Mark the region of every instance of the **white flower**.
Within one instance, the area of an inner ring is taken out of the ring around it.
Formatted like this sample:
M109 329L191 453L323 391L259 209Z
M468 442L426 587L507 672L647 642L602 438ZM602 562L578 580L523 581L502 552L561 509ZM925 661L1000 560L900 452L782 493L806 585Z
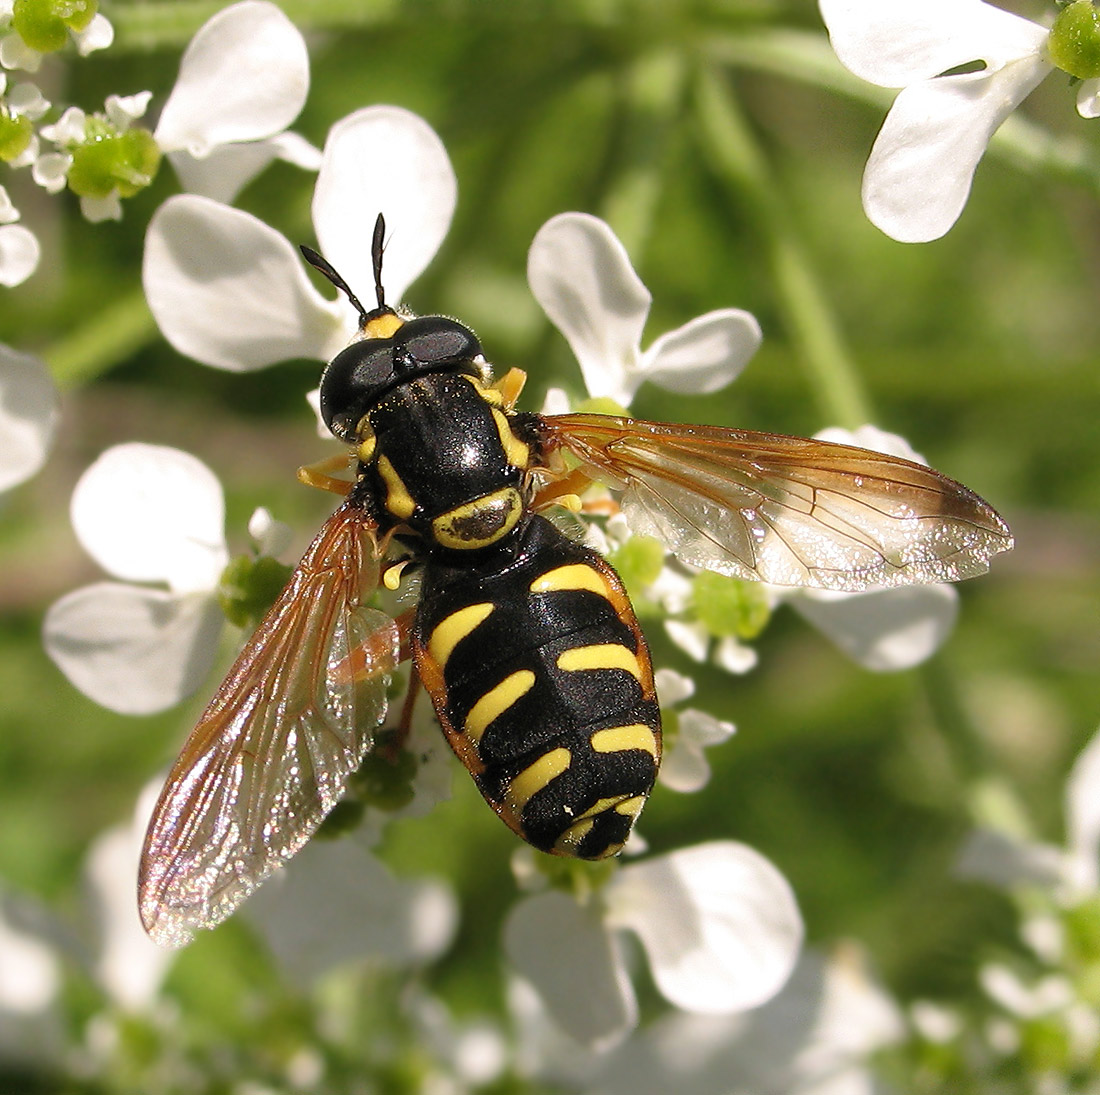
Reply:
M518 973L533 986L556 1024L575 1039L592 1046L610 1046L627 1034L637 1022L637 1006L624 960L620 932L628 929L640 940L659 991L678 1008L704 1014L727 1014L759 1006L778 992L790 974L802 944L802 923L790 885L769 861L749 847L732 842L712 842L621 867L607 884L583 905L567 894L551 891L523 899L512 909L505 927L505 948Z
M81 477L72 497L71 518L78 540L102 568L122 582L100 582L69 593L51 606L43 624L46 651L76 687L107 709L129 714L146 714L169 707L199 687L214 662L223 618L214 593L228 559L224 538L224 505L221 487L213 473L194 456L172 448L134 443L109 448ZM166 583L167 589L134 583Z
M902 242L925 242L941 237L955 223L967 200L974 171L993 133L1054 67L1047 53L1049 29L977 0L818 0L840 63L859 77L878 86L901 88L872 149L863 180L863 205L869 219L886 234ZM1100 81L1088 78L1078 90L1078 110L1084 117L1100 113Z
M305 986L334 968L368 960L386 967L423 964L438 958L452 942L457 923L457 904L449 887L439 880L396 878L354 834L336 840L312 839L289 864L279 869L245 906L245 917L256 926L285 970L298 983Z
M233 371L250 371L295 356L327 361L344 347L358 328L354 311L345 299L326 299L312 286L299 253L280 233L248 214L197 195L171 197L153 215L146 238L143 278L147 299L161 330L176 349L202 363ZM456 199L456 182L447 154L435 132L421 118L397 107L370 107L354 113L331 127L313 197L313 221L321 251L354 290L366 295L374 284L370 241L377 213L384 213L390 239L383 271L388 300L397 301L434 255L449 226Z
M198 30L183 54L177 81L164 106L153 137L166 154L186 190L229 203L273 159L280 158L314 171L319 165L319 152L303 138L286 130L302 110L309 88L309 60L305 42L297 28L275 4L262 0L245 0L219 11Z
M53 443L59 412L59 398L48 369L38 358L18 352L0 343L0 491L8 490L34 475L42 466ZM15 226L0 227L0 273L2 273L5 233Z
M0 224L0 284L10 288L21 284L37 269L41 255L41 249L36 236L30 229L18 224Z
M9 1067L16 1063L54 1064L63 1050L61 1014L62 957L55 940L56 928L34 903L13 893L0 890L0 1056Z
M726 1095L731 1092L755 1095L868 1095L879 1090L869 1061L876 1051L901 1041L905 1032L897 1006L884 991L868 977L856 955L844 952L826 959L816 954L805 954L782 991L759 1009L731 1016L712 1016L672 1013L659 1019L592 1068L591 1088L607 1095Z
M154 944L141 924L134 895L139 859L145 833L163 781L159 778L146 785L138 799L132 819L128 823L110 828L96 838L88 851L85 872L91 899L88 920L96 936L91 948L94 964L93 975L113 1002L130 1011L143 1011L156 999L164 976L178 953Z
M730 722L718 719L706 712L695 708L684 708L673 712L673 706L689 698L694 694L695 686L691 679L673 670L665 668L654 673L659 702L667 724L671 717L675 717L676 733L670 737L666 737L658 779L664 785L675 791L686 793L701 790L709 780L710 770L704 752L704 748L725 743L735 732L735 726Z
M756 320L748 313L734 308L711 312L661 336L643 353L640 343L652 298L634 270L623 245L604 221L584 213L565 213L551 219L537 232L528 256L528 281L533 295L570 344L580 366L588 392L592 397L608 397L626 407L640 385L647 380L676 392L705 394L719 390L734 379L758 347L762 336Z
M953 628L958 614L958 595L954 587L946 582L908 587L900 587L854 594L810 589L773 588L776 598L789 604L851 658L865 668L875 671L894 671L910 668L929 658L943 643ZM923 464L928 463L900 437L867 424L852 432L831 427L815 435L820 439L882 452Z
M967 841L960 855L958 871L966 877L978 878L1006 889L1022 886L1039 887L1048 891L1060 907L1070 907L1091 897L1100 896L1100 735L1099 731L1086 745L1075 761L1065 784L1064 803L1066 842L1062 848L1028 839L1017 825L978 829Z

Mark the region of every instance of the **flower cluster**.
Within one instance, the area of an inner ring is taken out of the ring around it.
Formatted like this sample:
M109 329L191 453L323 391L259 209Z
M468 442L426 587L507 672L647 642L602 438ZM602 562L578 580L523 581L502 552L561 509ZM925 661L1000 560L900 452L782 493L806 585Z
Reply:
M244 0L220 11L198 30L183 56L177 81L161 108L154 131L135 124L151 107L150 91L108 96L103 110L91 113L72 105L59 114L32 81L13 82L0 70L0 160L12 169L29 168L32 180L51 194L67 188L79 198L83 215L92 222L121 218L123 202L151 184L165 155L186 189L229 201L276 157L316 170L319 152L299 135L287 131L305 102L309 81L308 54L301 34L277 6L264 0ZM36 71L43 52L61 49L71 36L81 54L111 45L111 25L96 10L95 0L8 0L0 8L0 69ZM0 284L13 287L32 275L39 261L39 245L32 231L22 224L5 188L0 185Z

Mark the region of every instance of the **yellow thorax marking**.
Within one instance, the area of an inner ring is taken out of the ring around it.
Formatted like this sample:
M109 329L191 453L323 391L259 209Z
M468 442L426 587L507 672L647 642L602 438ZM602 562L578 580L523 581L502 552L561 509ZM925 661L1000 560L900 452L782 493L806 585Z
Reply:
M460 505L432 520L433 536L441 546L463 550L486 547L500 539L514 527L522 513L523 505L518 491L513 487L504 487L467 503Z
M403 520L411 517L416 507L416 503L390 461L386 455L382 454L378 457L377 466L380 475L387 488L386 508L396 517Z
M487 727L500 715L525 695L535 684L535 674L530 670L524 669L512 673L482 696L471 708L465 722L465 733L474 740L479 741Z
M607 584L602 574L591 566L579 563L574 563L557 567L542 574L531 583L529 590L533 593L585 590L607 597L608 592Z
M521 469L527 468L530 458L530 447L516 437L504 413L495 407L490 407L491 412L498 431L503 449L508 462L514 467Z
M560 747L545 754L517 775L511 782L504 796L505 805L518 816L524 807L533 796L568 769L571 763L571 751L565 748Z
M634 676L641 683L642 669L637 656L624 646L616 643L604 643L572 648L563 652L557 659L557 666L564 671L572 671L606 669L622 669Z
M485 621L494 610L494 605L489 602L483 602L462 608L444 618L433 630L428 643L428 654L440 667L444 667L457 644Z
M607 753L636 749L646 751L657 759L657 742L652 728L644 724L633 724L599 730L592 734L590 741L593 749L598 752Z

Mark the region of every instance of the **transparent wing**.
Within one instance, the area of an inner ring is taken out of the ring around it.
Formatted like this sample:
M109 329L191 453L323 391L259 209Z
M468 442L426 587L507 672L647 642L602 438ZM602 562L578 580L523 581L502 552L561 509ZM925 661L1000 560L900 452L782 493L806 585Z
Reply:
M143 923L155 942L170 946L183 946L196 928L211 927L223 920L276 868L301 847L340 797L350 774L358 767L386 710L386 675L398 662L398 633L393 619L361 604L377 585L378 569L373 531L359 506L347 501L334 512L306 552L287 585L241 653L186 742L160 796L146 836L139 876L139 906Z
M546 451L565 450L577 458L586 474L622 491L621 506L634 532L658 537L684 562L745 579L853 592L907 584L957 580L987 571L989 557L1012 548L1010 531L995 511L968 488L924 466L873 451L815 440L707 426L669 425L612 416L571 414L541 418L542 438Z

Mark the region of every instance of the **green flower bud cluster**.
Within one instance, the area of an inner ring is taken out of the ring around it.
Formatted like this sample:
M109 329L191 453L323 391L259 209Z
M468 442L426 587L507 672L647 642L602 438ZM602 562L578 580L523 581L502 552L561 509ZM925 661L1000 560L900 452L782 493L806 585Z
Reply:
M56 52L68 42L70 32L78 32L86 29L98 11L98 0L14 0L12 15L12 25L27 46L41 53Z
M12 113L0 103L0 162L10 162L22 154L30 144L33 134L33 125L30 118L24 115Z
M140 128L131 128L119 134L106 119L89 117L87 125L88 141L71 149L73 160L67 176L69 188L80 197L104 198L115 192L122 198L130 198L152 182L159 167L161 153L150 131Z

